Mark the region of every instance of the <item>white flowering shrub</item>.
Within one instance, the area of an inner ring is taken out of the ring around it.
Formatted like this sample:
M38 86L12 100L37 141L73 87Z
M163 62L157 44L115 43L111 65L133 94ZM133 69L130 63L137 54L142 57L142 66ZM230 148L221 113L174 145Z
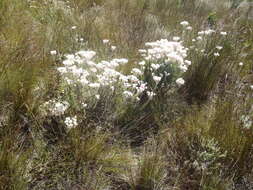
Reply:
M48 112L44 114L47 114L57 116L63 115L68 108L69 107L69 103L65 101L57 101L53 99L51 100L50 100L44 103L41 107L46 111Z
M181 76L181 74L187 70L189 63L185 58L187 55L187 49L183 46L181 42L168 41L166 38L158 41L146 43L147 48L139 51L142 54L143 58L136 67L132 68L131 73L127 75L120 72L120 67L124 67L128 60L123 58L119 59L113 59L109 61L103 60L99 62L96 58L96 52L92 51L86 51L82 50L73 54L68 54L60 67L56 68L62 77L62 90L66 92L69 88L72 91L78 91L82 102L79 102L80 105L85 103L92 99L100 99L100 89L110 89L111 93L121 94L123 99L127 99L138 100L138 96L147 89L147 83L145 75L149 72L153 81L157 84L164 78L170 77L176 73L176 76ZM181 78L177 84L183 84L183 79ZM149 89L148 94L153 94L153 89ZM107 43L107 40L103 40L104 43Z
M142 58L139 62L139 64L132 68L129 74L124 74L121 70L128 62L128 60L124 58L115 58L109 61L99 60L94 51L88 50L82 50L75 53L66 55L61 66L57 67L57 70L61 78L60 86L63 93L58 99L65 101L58 102L55 100L51 100L45 103L44 106L53 115L57 116L65 114L65 112L69 107L78 109L79 110L84 110L87 108L96 106L102 97L106 96L111 98L110 101L117 100L117 107L118 107L139 101L142 94L145 92L150 99L155 96L159 88L173 84L178 84L175 86L180 86L184 84L184 79L180 77L186 72L190 61L186 60L187 50L182 44L182 42L170 41L163 39L153 42L146 43L146 49L140 49L139 52L142 56ZM76 117L74 120L67 116L65 123L68 128L74 128L78 123ZM108 40L103 40L103 43L108 43Z
M111 102L117 101L116 102L117 109L127 103L135 102L139 100L138 96L146 89L146 84L138 77L143 73L136 68L132 70L131 74L126 75L119 71L121 67L128 63L128 60L123 58L119 59L113 59L109 61L103 60L99 62L96 58L96 52L92 51L83 51L83 50L73 54L69 54L64 57L66 57L61 66L58 67L57 70L61 78L60 87L63 93L57 99L64 100L64 104L53 101L46 102L44 106L50 111L47 113L56 116L64 114L67 108L72 108L69 110L73 113L79 110L83 112L87 109L96 107L100 101L104 101L103 98L107 98ZM65 122L67 128L73 128L78 125L77 118L73 121L73 117L66 117ZM104 40L104 44L108 42Z
M145 43L144 48L138 50L139 58L137 64L129 62L126 58L112 58L108 60L101 59L102 56L91 50L81 50L75 53L66 55L62 63L57 69L61 79L60 83L62 94L58 99L68 103L68 108L75 109L70 112L74 113L77 111L88 112L98 112L91 109L99 106L101 111L109 108L114 117L118 115L118 110L122 113L129 112L127 106L132 105L135 107L146 102L157 96L158 98L154 99L153 103L160 106L165 105L163 101L168 98L167 91L173 88L173 92L183 85L189 85L185 80L184 74L192 64L196 65L196 60L194 56L207 61L201 65L202 69L206 68L208 72L209 59L212 64L217 62L222 53L223 47L222 40L217 41L217 43L212 41L213 36L217 36L221 39L225 39L228 33L218 30L208 29L197 32L194 35L191 31L193 30L188 21L180 22L182 35L174 36L171 41L164 39ZM113 52L116 48L109 39L104 39L101 44L105 47L111 49L107 53L112 54L105 57L111 57L115 55ZM50 112L54 115L63 115L65 111L58 111L57 105L49 102L50 106ZM127 66L132 66L129 73L122 72ZM111 103L106 109L102 102ZM51 51L52 56L58 56L57 52ZM64 116L69 116L70 111ZM165 112L165 110L159 110L159 112ZM216 75L214 71L212 75ZM189 37L191 39L189 44Z
M61 79L60 85L63 93L58 99L63 100L67 103L68 107L83 111L99 106L98 103L102 101L106 98L111 102L115 101L116 109L111 107L112 112L123 109L127 110L127 105L138 105L144 94L149 98L144 101L150 100L158 94L163 94L164 90L173 88L176 89L185 84L183 75L188 69L192 62L187 59L189 48L184 47L184 35L185 31L191 31L192 28L186 20L181 22L183 33L182 37L175 36L172 41L165 39L145 43L145 48L137 50L141 56L137 65L133 65L132 63L128 63L128 59L122 58L113 58L110 60L101 60L99 55L94 51L90 50L81 50L75 53L65 55L65 58L57 69ZM207 40L207 36L212 35L216 31L209 29L198 32L196 39L193 39L192 43L195 43L195 50L204 48ZM54 115L63 115L66 109L65 107L61 109L59 105L50 103L50 112ZM126 74L122 72L122 68L129 66L131 64L132 66L130 73ZM102 42L106 47L111 41L105 38ZM219 56L218 51L222 49L222 46L217 46L217 50L213 56ZM55 50L50 53L56 57ZM225 32L221 32L221 35L225 35Z
M159 108L158 113L168 113L164 108L169 107L163 103L170 96L170 92L174 92L182 86L190 86L187 81L184 73L191 67L196 68L196 62L200 60L205 61L200 68L208 70L198 74L204 74L209 71L208 62L210 60L212 64L217 62L222 55L223 51L223 45L222 40L226 39L227 32L207 28L198 32L192 32L193 28L188 21L180 21L181 31L170 40L166 39L162 39L145 43L145 46L137 52L140 56L136 64L124 58L115 58L115 51L121 48L114 46L110 39L105 39L101 41L102 49L106 55L100 55L102 51L81 50L74 53L65 55L61 65L56 68L60 76L60 85L61 95L55 99L62 100L57 104L50 101L45 104L50 113L56 116L63 115L65 117L65 123L68 128L74 128L79 122L77 120L85 117L76 117L76 113L82 112L99 114L100 111L104 113L107 108L114 117L132 111L126 107L130 106L144 108L150 101L152 99L151 105L158 105ZM50 53L54 58L61 55L53 49ZM122 72L127 67L132 67L128 73ZM212 40L214 36L221 40L215 42ZM75 118L75 122L70 122L70 118ZM197 80L191 80L195 86ZM212 78L217 73L212 72ZM99 111L92 109L99 107ZM204 90L210 85L206 87L199 88ZM206 80L199 81L204 84ZM111 57L108 61L105 57ZM152 106L146 109L153 109ZM61 102L65 106L60 106ZM145 105L144 107L138 105Z
M162 39L154 42L149 42L145 44L148 49L139 50L145 60L139 63L144 69L144 80L148 82L149 86L154 90L154 89L170 85L174 82L180 78L180 82L176 83L182 85L184 81L181 77L183 73L187 71L190 62L184 59L187 57L187 49L182 44L182 42L170 41L166 39Z
M78 90L81 97L81 103L90 103L90 100L94 99L99 100L101 96L100 91L101 89L105 89L109 90L111 94L120 94L126 99L132 99L136 100L136 96L145 90L145 84L137 76L142 73L134 68L131 75L126 75L118 71L120 67L126 64L128 60L123 58L119 59L113 59L109 61L104 61L104 60L96 62L93 57L97 54L93 51L80 51L72 55L67 55L65 60L63 62L63 66L57 68L62 77L63 81L63 90L69 89L74 90Z

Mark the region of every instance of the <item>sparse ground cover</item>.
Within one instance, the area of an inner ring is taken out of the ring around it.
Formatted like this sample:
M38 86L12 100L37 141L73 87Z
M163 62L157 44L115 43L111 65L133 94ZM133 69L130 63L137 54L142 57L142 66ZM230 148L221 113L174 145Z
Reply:
M251 1L227 0L221 1L195 0L29 0L0 0L0 190L10 190L126 190L251 190L253 186L253 32L253 5Z

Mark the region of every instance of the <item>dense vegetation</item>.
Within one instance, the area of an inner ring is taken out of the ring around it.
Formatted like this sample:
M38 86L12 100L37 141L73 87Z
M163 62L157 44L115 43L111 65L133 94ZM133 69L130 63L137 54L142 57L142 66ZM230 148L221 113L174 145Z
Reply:
M76 190L242 190L253 189L253 23L253 5L251 1L227 0L53 0L0 0L0 189L7 190Z

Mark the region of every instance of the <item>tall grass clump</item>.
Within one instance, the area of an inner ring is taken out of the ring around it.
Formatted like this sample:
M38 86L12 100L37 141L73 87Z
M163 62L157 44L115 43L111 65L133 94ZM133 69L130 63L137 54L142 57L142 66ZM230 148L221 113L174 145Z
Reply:
M208 118L203 115L203 112L198 112L198 115L189 115L183 122L178 122L174 128L169 130L162 134L160 141L163 152L167 160L166 165L168 174L167 178L168 184L171 188L186 189L229 189L231 186L231 179L226 176L226 166L224 166L224 161L226 160L227 154L221 147L216 139L209 136L208 131L209 125Z
M1 90L0 94L1 100L1 122L4 127L4 131L2 134L9 136L14 133L22 134L28 132L28 122L32 119L32 115L38 106L38 102L40 98L36 91L37 84L42 81L44 73L50 63L50 59L46 58L43 49L43 39L37 26L33 19L27 10L30 7L26 1L12 1L11 3L8 1L1 1L0 10L1 8L1 32L0 36L1 40L1 46L0 50L1 54L0 69L1 70L0 74L1 82L0 81Z
M46 141L37 141L36 146L38 152L31 163L31 167L30 174L32 180L28 183L32 189L41 188L58 188L60 187L64 189L73 187L78 188L101 189L107 188L111 186L112 182L111 178L119 178L121 174L132 160L131 155L127 147L114 144L110 133L95 130L84 133L82 128L78 128L69 130L63 141L58 141L57 146L52 146L48 150Z
M10 141L12 141L11 137L7 138L5 138L4 141L1 141L0 146L0 189L10 190L13 189L18 189L23 190L27 188L28 181L27 174L27 162L28 154L25 152L12 150L10 147Z
M166 182L167 173L166 172L165 165L166 161L163 155L155 141L152 139L153 140L148 140L148 141L145 145L145 147L140 155L136 155L136 157L134 165L129 168L126 172L126 173L124 177L125 181L130 185L129 189L133 189L133 190L137 189L150 190L167 189Z

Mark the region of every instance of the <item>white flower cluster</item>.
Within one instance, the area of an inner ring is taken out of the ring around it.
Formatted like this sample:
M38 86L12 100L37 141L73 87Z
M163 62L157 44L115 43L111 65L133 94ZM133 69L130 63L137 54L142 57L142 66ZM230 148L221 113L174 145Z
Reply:
M131 75L125 75L118 71L119 66L125 65L129 61L123 58L119 59L113 59L110 61L105 61L95 62L93 58L97 54L93 51L81 51L70 55L66 55L66 58L63 62L63 66L56 68L61 74L63 78L67 83L69 85L73 86L78 85L91 97L93 96L99 99L98 89L102 87L109 87L113 92L120 84L120 89L116 90L123 90L122 94L127 98L132 97L137 97L142 92L146 89L146 84L141 81L138 76L142 75L142 71L137 68L133 68Z
M200 31L198 33L199 36L207 35L211 35L211 34L215 33L215 30L209 29L208 30Z
M69 106L68 102L65 101L61 102L57 101L53 99L54 100L50 100L46 102L43 104L43 108L44 108L50 112L50 114L57 116L64 114L65 112L69 107Z
M173 40L175 41L169 41L166 39L162 39L154 42L150 42L146 43L147 49L140 49L139 51L144 58L145 60L140 62L139 65L144 68L146 64L149 63L151 68L153 72L152 77L153 75L153 79L157 84L161 79L163 75L162 73L156 72L160 67L169 64L174 64L182 73L187 71L189 65L191 65L191 61L185 59L187 56L187 48L185 48L182 44L182 42L177 42L181 39L178 37L174 37ZM181 85L184 84L184 81L181 77L176 83ZM167 77L168 76L172 73L165 73Z
M213 34L217 34L222 36L226 36L228 33L223 31L221 32L216 31L216 30L211 29L207 29L198 32L196 38L191 40L193 41L191 42L195 43L188 48L193 49L198 52L205 53L205 49L207 44L208 39L210 39L210 38ZM220 51L224 48L222 46L218 45L215 48L216 52L213 53L214 58L215 57L219 57L221 55L219 51Z
M76 116L72 117L66 117L64 122L68 129L69 130L76 127L78 125L77 118Z
M96 52L92 51L80 51L74 54L66 55L66 58L63 62L63 66L57 68L67 85L72 86L77 86L83 90L91 97L95 97L97 100L100 97L98 92L99 88L104 87L113 91L116 90L122 93L122 96L126 98L136 98L138 101L138 95L146 90L147 92L147 84L141 80L147 62L152 62L151 67L154 71L153 76L154 81L157 83L161 80L162 76L154 74L155 72L161 65L160 61L162 60L164 64L176 64L182 72L186 71L191 62L184 59L187 55L187 50L180 42L170 41L163 39L158 41L146 43L147 49L139 50L144 57L137 67L133 68L130 75L126 75L119 72L119 67L128 63L128 60L123 58L119 59L113 59L110 61L103 61L95 62L94 59ZM152 97L156 94L150 90L146 93ZM181 78L178 83L182 84L185 82Z
M82 93L82 97L85 101L90 98L100 99L99 89L109 89L113 92L117 91L117 94L121 94L123 98L135 100L139 100L139 96L144 90L151 99L155 94L154 89L147 88L149 85L143 81L145 68L148 64L152 70L152 76L154 81L158 84L164 75L170 75L171 73L164 72L159 74L158 70L161 66L174 64L172 66L177 68L182 72L186 72L191 62L185 59L187 56L187 49L182 45L182 41L180 41L180 37L174 37L174 41L168 41L167 39L163 39L153 42L146 43L146 49L140 49L139 51L143 57L137 66L133 68L128 75L124 74L120 71L120 67L128 63L128 60L123 58L109 60L96 61L96 52L83 50L77 52L73 54L68 54L63 62L62 66L57 68L58 72L60 73L65 85L66 85L72 88L78 88L78 91ZM183 85L184 81L181 77L175 82L179 85ZM187 21L180 23L185 27L189 26L189 23ZM110 44L110 40L104 38L103 43L106 44Z
M193 27L189 26L189 22L187 21L184 21L180 22L180 24L181 25L187 30L191 31L193 29L191 28Z
M181 42L171 41L166 40L168 39L163 39L153 42L149 42L145 45L149 47L144 55L146 60L156 62L162 59L165 64L169 64L176 63L183 72L187 71L188 65L189 62L185 62L185 58L187 57L187 48L184 47ZM157 67L159 68L159 64Z
M252 125L253 127L253 122L252 118L248 115L243 115L242 114L241 119L243 126L243 128L247 129L251 129Z
M216 33L217 35L217 31L212 29L209 29L200 31L197 33L199 35L195 38L197 39L192 39L193 42L198 41L196 40L200 41L204 40L207 36L211 36L211 35ZM219 34L222 36L226 36L227 34L227 32L220 32ZM219 46L218 47L217 45L217 49L220 50L223 48Z

